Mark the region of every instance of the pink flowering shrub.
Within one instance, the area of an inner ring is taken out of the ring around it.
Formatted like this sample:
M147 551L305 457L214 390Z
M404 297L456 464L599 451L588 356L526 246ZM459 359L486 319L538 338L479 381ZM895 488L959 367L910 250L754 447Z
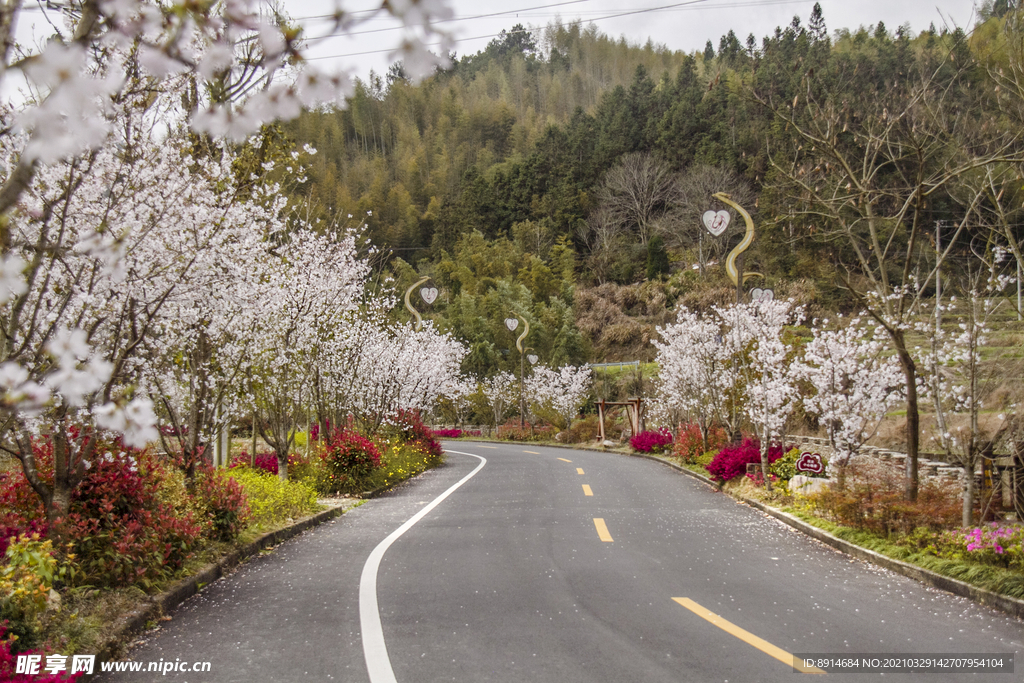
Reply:
M431 432L435 438L460 438L465 432L460 429L432 429Z
M723 482L746 474L746 466L750 463L761 464L760 442L746 437L740 444L729 444L722 448L712 461L706 468L712 479ZM769 465L782 457L784 453L782 446L777 444L770 447L768 453L768 459Z
M946 532L944 540L951 543L964 553L965 559L986 564L992 564L1009 568L1024 569L1024 527L1015 525L1004 525L994 522L988 525L972 528L964 528Z
M42 671L46 664L45 656L43 656L40 665L40 673L33 675L16 673L16 660L17 654L42 654L37 652L19 652L16 646L17 641L10 638L12 634L8 633L6 622L0 620L0 681L15 683L66 683L80 680L84 674L78 673L73 675L53 674Z
M251 465L256 469L261 470L276 476L279 471L279 466L276 454L265 452L263 453L257 453ZM232 468L243 466L250 466L250 457L247 451L242 451L239 455L232 459L229 467Z
M671 432L668 428L662 428L658 430L641 432L630 438L630 446L635 450L642 453L659 453L663 451L665 447L671 444L673 440Z

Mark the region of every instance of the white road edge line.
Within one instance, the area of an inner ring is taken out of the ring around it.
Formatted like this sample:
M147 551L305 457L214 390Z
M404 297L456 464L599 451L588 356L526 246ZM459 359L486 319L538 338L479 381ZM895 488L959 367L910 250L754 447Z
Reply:
M368 674L371 683L397 683L388 654L380 617L377 598L377 574L381 560L388 549L394 542L450 495L480 471L488 461L481 456L457 451L445 451L478 458L481 462L475 469L428 504L377 545L369 556L362 570L359 589L359 603L361 634Z

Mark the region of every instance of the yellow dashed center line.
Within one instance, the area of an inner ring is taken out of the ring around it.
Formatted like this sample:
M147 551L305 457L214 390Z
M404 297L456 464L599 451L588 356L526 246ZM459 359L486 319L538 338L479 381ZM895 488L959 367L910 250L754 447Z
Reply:
M539 452L536 452L527 450L523 450L522 452L530 454L538 454L539 456Z
M481 445L476 446L480 448L491 449L497 449L497 447L487 446Z
M584 470L581 468L577 468L577 472L579 475L583 475L584 474Z
M825 674L824 670L814 667L804 666L796 657L717 615L689 599L676 597L673 600L714 625L783 663L804 673Z
M585 484L582 486L584 493L585 496L593 496L593 493L590 486Z
M613 539L610 534L603 518L594 518L594 523L600 540L604 542L613 542Z
M562 458L556 458L559 460L565 462L570 463L573 461Z

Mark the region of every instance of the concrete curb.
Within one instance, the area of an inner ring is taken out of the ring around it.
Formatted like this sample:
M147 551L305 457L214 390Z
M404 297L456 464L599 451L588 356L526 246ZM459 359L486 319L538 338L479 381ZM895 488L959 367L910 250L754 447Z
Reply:
M856 558L867 561L930 586L958 596L967 598L1024 620L1024 601L983 589L963 581L948 577L912 564L900 561L841 539L794 516L755 500L730 494L734 499L757 509L773 517L799 531L837 550ZM625 453L607 449L565 444L543 444L547 446L603 452L648 459L661 463L722 491L722 485L698 473L656 456Z
M755 500L743 497L733 496L738 500L767 514L819 541L849 555L875 564L928 585L961 597L969 598L984 605L997 609L1024 621L1024 601L983 589L973 585L887 556L854 544L839 538L794 516Z
M194 575L181 580L162 593L149 597L144 604L137 609L125 615L111 627L109 636L96 653L97 660L104 661L114 658L134 635L144 631L148 622L156 620L198 593L202 587L222 577L246 559L269 547L276 545L305 531L342 515L345 509L340 506L328 509L283 528L264 534L251 543L228 554L203 569Z
M1004 612L1024 621L1024 601L983 589L968 583L901 561L841 539L792 515L753 499L729 494L736 500L755 508L773 517L799 531L833 548L851 556L877 565L930 586L958 596L967 598ZM658 461L721 490L721 484L690 470L654 456L639 455L633 457L643 457Z

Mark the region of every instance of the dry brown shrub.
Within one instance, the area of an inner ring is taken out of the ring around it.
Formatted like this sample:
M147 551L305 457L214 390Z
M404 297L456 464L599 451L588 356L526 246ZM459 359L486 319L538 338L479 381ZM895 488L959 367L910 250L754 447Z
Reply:
M617 285L613 283L606 283L595 287L578 289L575 296L576 318L577 327L594 342L593 356L606 361L646 359L653 357L654 350L649 342L655 333L655 326L665 324L673 320L673 314L667 307L668 297L663 283L647 283L631 285Z
M561 439L563 443L582 443L595 441L600 437L599 423L597 415L587 415L584 419L574 422L569 430L561 433ZM605 432L607 438L612 438L612 432L621 433L621 429L616 430L614 422L610 417L606 416L605 421Z
M639 323L634 321L630 321L611 325L606 328L600 336L599 343L603 345L630 345L642 342L643 338L643 326Z
M959 524L961 517L961 501L958 482L951 480L926 479L921 481L917 501L904 501L904 474L902 468L893 463L868 457L854 459L847 469L845 486L841 488L837 485L808 497L811 504L820 514L842 525L883 535L906 534L920 527L936 530L951 528Z
M712 306L724 306L734 302L736 298L736 290L733 286L713 285L699 282L695 287L683 294L680 298L679 303L689 309L701 313L706 313L711 311Z

